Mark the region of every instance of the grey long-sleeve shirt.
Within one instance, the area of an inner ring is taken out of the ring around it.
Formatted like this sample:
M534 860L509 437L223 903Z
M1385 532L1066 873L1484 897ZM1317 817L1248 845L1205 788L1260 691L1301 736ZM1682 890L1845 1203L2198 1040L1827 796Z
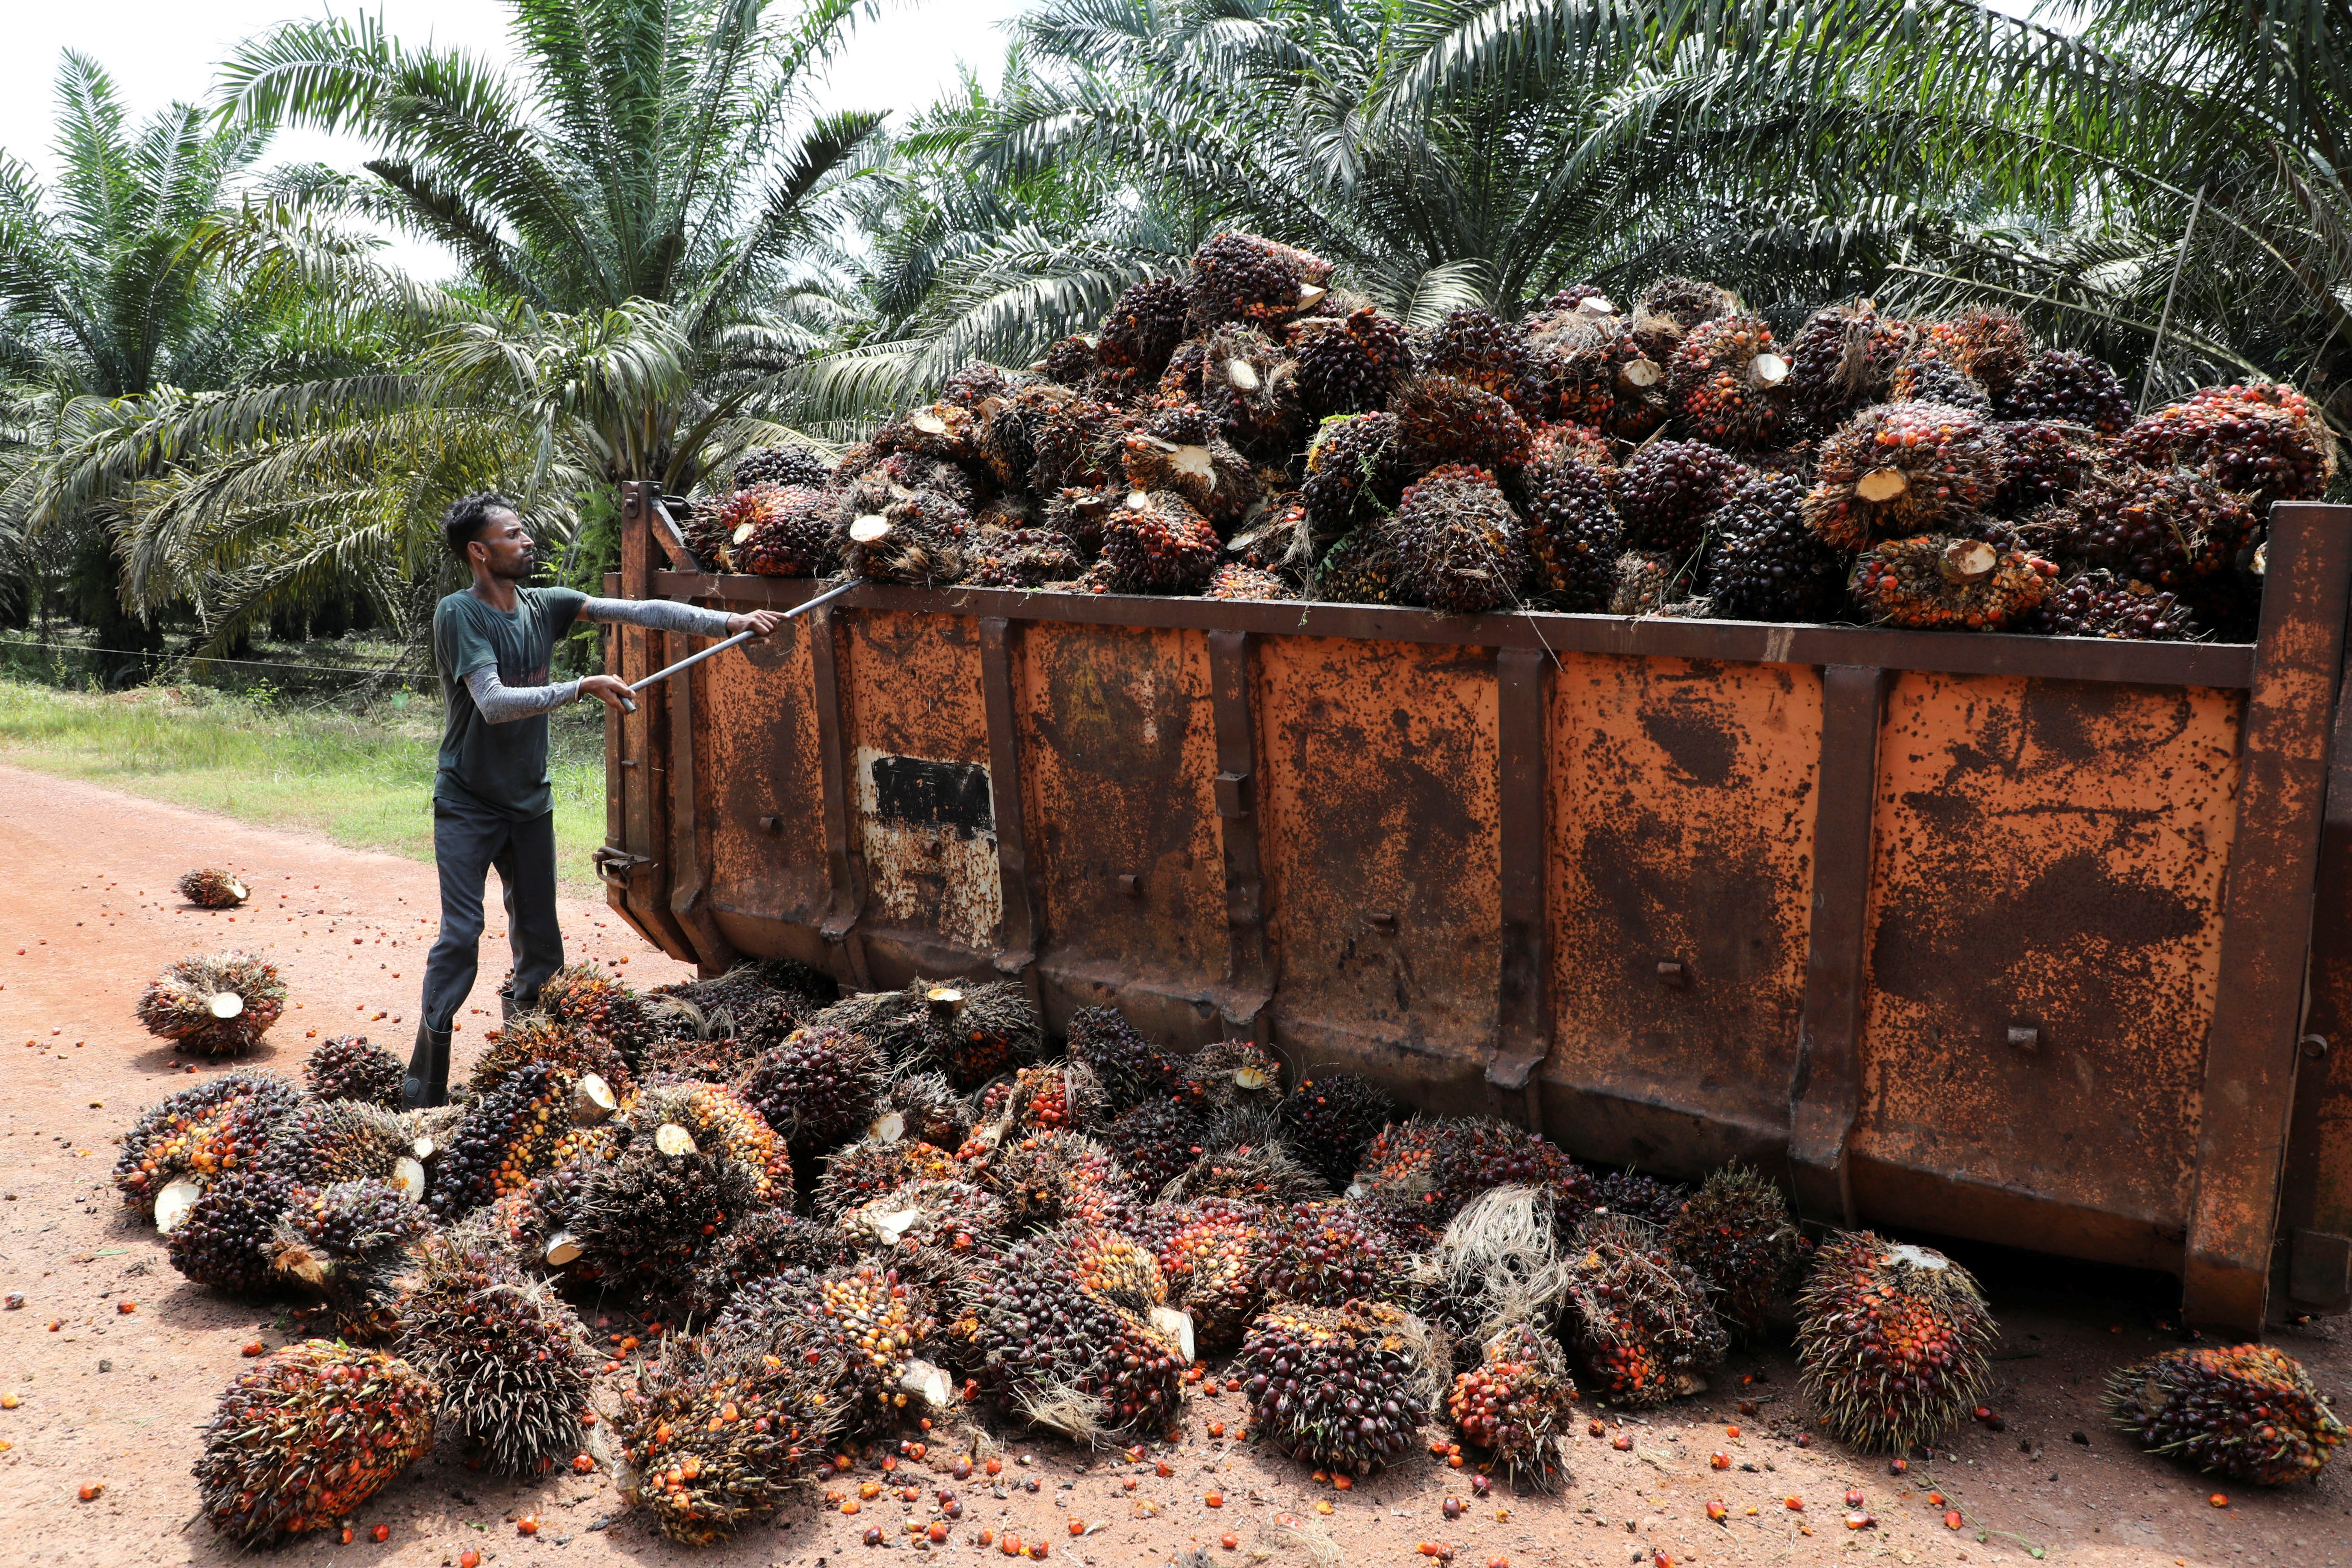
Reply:
M728 636L730 617L726 613L669 600L619 600L589 596L580 607L579 618L603 623L616 623L707 637ZM464 680L484 721L497 725L549 711L578 699L578 680L533 687L509 688L500 683L495 665L472 670Z

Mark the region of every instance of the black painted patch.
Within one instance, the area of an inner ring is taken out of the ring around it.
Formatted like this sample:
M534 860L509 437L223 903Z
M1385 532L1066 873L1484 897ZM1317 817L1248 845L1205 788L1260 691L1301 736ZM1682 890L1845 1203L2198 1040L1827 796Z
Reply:
M904 756L882 756L871 763L877 820L932 830L944 829L965 840L994 830L989 776L984 765L947 763Z

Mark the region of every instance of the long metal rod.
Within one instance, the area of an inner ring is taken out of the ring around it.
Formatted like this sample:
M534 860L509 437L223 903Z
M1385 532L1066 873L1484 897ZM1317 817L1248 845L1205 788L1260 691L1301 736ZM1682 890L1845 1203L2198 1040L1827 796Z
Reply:
M639 691L684 669L752 639L760 634L747 629L652 673L628 686L630 691ZM841 597L862 583L862 579L852 578L784 612L782 618L789 620Z

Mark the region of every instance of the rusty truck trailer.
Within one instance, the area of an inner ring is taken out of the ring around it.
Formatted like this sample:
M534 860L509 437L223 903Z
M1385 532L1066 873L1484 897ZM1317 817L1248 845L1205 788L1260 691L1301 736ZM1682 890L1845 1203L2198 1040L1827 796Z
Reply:
M1109 1003L1166 1038L1257 1037L1299 1069L1359 1071L1429 1110L1508 1114L1581 1156L1690 1178L1735 1158L1773 1173L1813 1219L1917 1227L2178 1274L2194 1320L2249 1331L2281 1309L2343 1310L2352 1296L2352 1075L2336 1048L2352 1026L2352 704L2339 711L2352 569L2352 508L2283 503L2273 512L2262 626L2253 644L2152 643L1552 614L1456 616L1403 608L865 585L775 636L688 670L608 729L608 843L597 857L614 908L664 951L716 971L745 956L795 956L863 989L947 975L1019 977L1056 1026L1076 1007ZM618 592L740 609L802 603L814 582L701 574L654 521L653 488L628 487ZM608 668L631 680L703 645L679 635L619 628Z

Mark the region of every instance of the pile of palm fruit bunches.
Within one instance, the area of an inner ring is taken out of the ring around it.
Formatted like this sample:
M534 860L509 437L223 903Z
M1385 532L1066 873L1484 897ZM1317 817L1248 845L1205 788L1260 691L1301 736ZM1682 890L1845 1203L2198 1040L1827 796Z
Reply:
M1487 1473L1540 1487L1559 1476L1577 1401L1653 1408L1699 1390L1732 1344L1793 1331L1811 1420L1859 1449L1898 1452L1937 1439L1988 1398L1992 1321L1970 1275L1938 1252L1856 1231L1809 1244L1777 1187L1736 1166L1689 1188L1629 1170L1597 1170L1502 1121L1412 1117L1363 1079L1334 1073L1287 1083L1278 1059L1247 1041L1169 1050L1105 1006L1076 1011L1056 1049L1019 984L936 983L844 997L814 969L774 960L642 994L589 965L566 969L489 1040L453 1106L398 1112L401 1064L359 1038L319 1044L300 1082L232 1070L147 1110L125 1135L115 1179L127 1203L153 1215L180 1272L221 1292L288 1300L316 1336L259 1359L222 1397L195 1473L212 1526L247 1543L331 1527L440 1442L488 1469L527 1477L610 1465L623 1494L667 1537L691 1544L720 1540L872 1444L978 1447L991 1425L1129 1445L1169 1438L1203 1382L1246 1403L1252 1437L1306 1468L1348 1479L1433 1446ZM2272 1483L2315 1475L2344 1436L2300 1366L2256 1345L2176 1352L2117 1372L2110 1392L2117 1422L2147 1446L2231 1475ZM276 985L249 957L218 954L158 987L208 998ZM594 1346L573 1304L640 1313L646 1340ZM233 1048L208 1004L194 1050Z
M2321 496L2334 473L2334 440L2310 398L2271 383L2210 388L2140 417L2112 369L2084 353L2039 347L2017 317L1990 309L1935 321L1902 321L1862 300L1816 310L1784 340L1724 288L1666 277L1622 306L1590 285L1565 289L1517 323L1473 308L1413 330L1333 286L1329 262L1246 234L1224 233L1199 247L1186 278L1153 278L1122 293L1094 336L1065 339L1026 373L974 363L833 463L807 447L754 449L690 510L686 542L704 565L738 573L1086 592L1406 605L1462 613L1525 609L2017 631L2135 639L2251 637L2258 611L2269 503Z

